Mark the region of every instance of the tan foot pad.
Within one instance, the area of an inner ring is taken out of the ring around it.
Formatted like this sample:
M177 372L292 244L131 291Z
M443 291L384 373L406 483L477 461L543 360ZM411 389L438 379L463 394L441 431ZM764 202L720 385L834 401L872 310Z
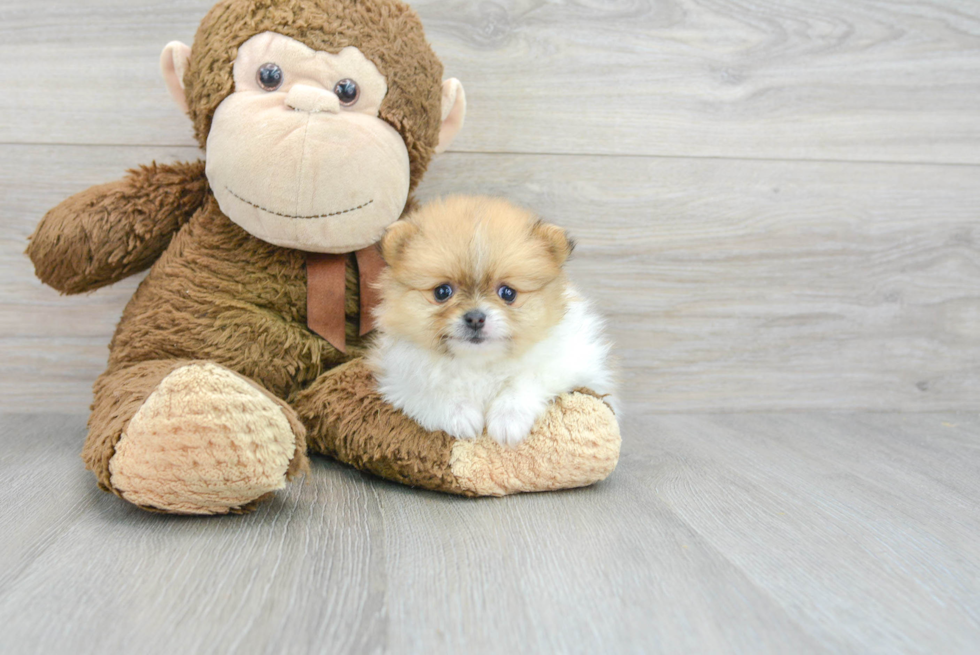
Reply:
M296 437L282 409L270 398L248 381L233 372L211 363L196 363L175 370L163 379L133 417L120 438L109 466L112 486L127 500L142 507L176 513L197 514L222 514L236 510L285 485L287 471L296 448Z
M572 392L559 397L534 427L528 439L515 448L502 446L486 436L474 441L454 441L450 457L450 468L458 483L466 492L482 496L498 496L523 492L536 492L587 486L605 478L615 469L619 457L621 440L617 421L610 407L594 396Z

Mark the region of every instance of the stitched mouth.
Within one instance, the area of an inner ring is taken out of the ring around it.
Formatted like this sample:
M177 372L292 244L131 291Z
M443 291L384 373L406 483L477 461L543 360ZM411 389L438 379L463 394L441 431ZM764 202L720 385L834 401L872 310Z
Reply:
M262 211L284 218L306 220L317 219L331 217L349 213L359 210L373 203L372 199L358 206L343 210L329 213L313 215L291 215L279 212L263 207L248 200L242 197L226 186L225 188L232 196L249 205Z

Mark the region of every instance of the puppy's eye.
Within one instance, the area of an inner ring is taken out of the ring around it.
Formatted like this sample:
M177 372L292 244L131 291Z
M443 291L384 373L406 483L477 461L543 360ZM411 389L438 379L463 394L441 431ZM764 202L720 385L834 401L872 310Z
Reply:
M452 286L448 284L444 284L435 288L433 293L436 301L442 303L448 300L453 295L454 291Z
M343 79L334 88L334 92L337 96L343 106L351 106L355 104L359 97L359 89L357 83L350 79Z
M268 92L274 91L282 86L284 75L281 67L274 63L269 62L263 65L257 70L257 81L261 88Z
M498 289L497 293L502 300L508 304L513 303L516 298L517 294L516 290L505 285L501 285Z

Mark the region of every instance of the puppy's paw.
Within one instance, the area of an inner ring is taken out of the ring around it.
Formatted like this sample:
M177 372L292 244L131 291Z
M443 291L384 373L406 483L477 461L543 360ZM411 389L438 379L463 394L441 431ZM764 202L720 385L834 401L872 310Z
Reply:
M476 439L482 435L484 428L485 418L481 409L473 405L461 403L453 406L453 412L447 418L446 425L441 429L457 439Z
M532 404L515 398L508 398L500 397L493 403L487 417L487 432L490 437L504 445L515 447L528 437L540 412L540 408L537 403Z

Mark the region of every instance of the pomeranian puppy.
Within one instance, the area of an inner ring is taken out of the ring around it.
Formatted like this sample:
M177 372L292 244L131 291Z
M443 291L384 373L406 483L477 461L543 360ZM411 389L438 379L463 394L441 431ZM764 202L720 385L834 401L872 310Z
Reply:
M584 387L604 396L613 392L613 380L606 363L610 346L603 336L603 321L571 287L562 268L574 247L562 228L543 222L532 213L498 198L457 196L434 202L390 226L381 242L382 254L388 266L380 279L382 298L376 314L379 333L368 359L383 397L428 430L442 430L459 439L474 439L485 433L502 444L514 446L525 439L550 402L560 394Z

